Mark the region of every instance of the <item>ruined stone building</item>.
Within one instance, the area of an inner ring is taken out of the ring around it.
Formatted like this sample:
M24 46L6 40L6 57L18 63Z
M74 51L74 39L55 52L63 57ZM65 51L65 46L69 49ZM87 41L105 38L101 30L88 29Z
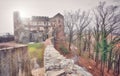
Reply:
M33 16L30 18L21 18L19 14L19 12L14 12L14 31L15 41L21 43L36 42L40 42L45 40L49 37L52 37L53 36L55 41L59 40L57 41L62 40L64 40L64 19L63 15L59 14L61 13L56 14L54 17L48 18L50 17L40 16Z

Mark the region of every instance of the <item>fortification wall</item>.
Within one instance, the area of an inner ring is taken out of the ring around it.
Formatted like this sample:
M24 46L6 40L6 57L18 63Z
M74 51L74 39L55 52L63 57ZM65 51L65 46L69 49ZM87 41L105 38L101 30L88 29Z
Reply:
M6 48L4 44L4 48L1 48L0 51L0 76L31 76L30 71L30 63L27 50L27 46L23 45L25 46L17 46L9 47L8 45ZM0 46L2 46L1 44Z
M67 59L56 50L53 45L48 45L45 50L44 57L44 62L45 72L45 76L92 76L92 74L88 72L85 68L79 66L74 63L74 60L70 59Z

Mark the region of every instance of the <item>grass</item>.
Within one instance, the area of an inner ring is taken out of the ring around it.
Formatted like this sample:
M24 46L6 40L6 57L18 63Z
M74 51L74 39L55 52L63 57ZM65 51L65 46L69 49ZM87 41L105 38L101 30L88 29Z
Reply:
M33 58L37 58L37 61L40 66L44 66L43 65L44 51L45 47L43 43L35 43L31 44L28 44L28 51L30 55L31 60Z
M69 52L65 46L61 45L60 47L60 51L65 55L70 53Z

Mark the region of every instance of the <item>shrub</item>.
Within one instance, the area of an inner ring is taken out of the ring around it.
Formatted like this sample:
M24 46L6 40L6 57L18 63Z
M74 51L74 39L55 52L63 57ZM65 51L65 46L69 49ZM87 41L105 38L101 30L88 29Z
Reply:
M60 50L64 55L69 54L69 52L65 46L64 48L63 44L61 47L60 45Z
M40 43L35 43L31 44L28 44L28 51L30 55L31 60L33 58L37 58L37 61L40 66L43 66L44 52L45 47L44 44Z

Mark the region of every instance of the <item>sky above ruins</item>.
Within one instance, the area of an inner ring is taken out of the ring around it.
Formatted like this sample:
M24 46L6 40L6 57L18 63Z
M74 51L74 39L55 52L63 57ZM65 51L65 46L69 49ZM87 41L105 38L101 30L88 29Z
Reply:
M8 32L13 34L14 29L13 28L13 13L14 11L18 11L20 12L22 17L38 16L47 16L51 17L58 13L58 12L62 13L66 10L69 11L74 10L72 11L79 9L88 11L87 10L93 9L97 4L98 6L99 1L104 1L102 0L0 0L0 34L6 33ZM120 1L118 0L105 0L109 3L107 4L113 3L111 4L116 3L120 3ZM119 2L114 2L117 1Z

